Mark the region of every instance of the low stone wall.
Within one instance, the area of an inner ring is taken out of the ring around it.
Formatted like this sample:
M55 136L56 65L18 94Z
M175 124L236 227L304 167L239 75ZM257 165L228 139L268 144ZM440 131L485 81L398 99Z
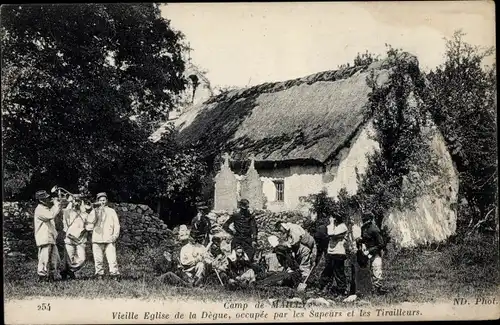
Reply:
M36 204L29 202L3 202L3 247L4 255L12 253L21 253L32 256L36 253L36 247L34 235L34 226L33 215Z
M171 230L169 230L167 226L150 207L146 205L125 203L118 203L116 204L110 204L116 211L120 220L121 232L119 240L121 245L134 250L140 250L149 247L155 247L173 239L173 235Z
M121 230L118 242L119 246L134 250L140 250L145 248L154 247L173 241L173 236L172 231L168 229L166 224L156 215L150 207L146 205L125 203L111 203L110 206L116 210L120 221ZM29 202L3 202L3 208L4 232L3 236L4 252L4 256L20 253L30 256L36 256L36 245L34 237L33 223L33 214L37 203Z

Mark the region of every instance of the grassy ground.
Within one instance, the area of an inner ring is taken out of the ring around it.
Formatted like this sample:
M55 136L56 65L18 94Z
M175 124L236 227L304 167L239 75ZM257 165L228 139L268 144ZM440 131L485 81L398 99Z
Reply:
M499 289L498 247L493 237L482 237L476 236L459 243L450 243L436 248L416 249L389 253L385 260L384 269L385 283L389 291L386 295L369 297L369 302L375 305L385 305L404 302L433 302L460 297L472 297L480 295L498 295ZM296 297L307 298L316 296L312 293L298 294L292 290L277 288L256 289L251 291L227 291L216 285L208 285L203 288L192 289L180 288L164 285L155 281L151 271L148 254L121 253L119 259L123 280L119 282L111 280L96 280L89 278L93 273L93 263L87 263L79 275L80 279L69 281L60 281L53 283L38 283L36 273L36 261L8 259L4 263L4 291L6 300L45 296L92 298L125 298L160 299L174 296L180 299L197 297L201 300L210 300L214 301L250 298L261 299L287 297ZM314 276L318 276L319 271L316 271Z

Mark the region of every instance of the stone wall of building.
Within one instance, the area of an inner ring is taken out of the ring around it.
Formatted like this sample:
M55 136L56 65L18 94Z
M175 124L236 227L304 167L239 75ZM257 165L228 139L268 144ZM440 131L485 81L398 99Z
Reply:
M214 204L214 210L219 211L232 211L236 210L237 206L237 192L238 182L234 174L231 170L229 164L229 158L226 154L225 160L219 172L214 179L215 183Z
M349 195L353 195L357 193L358 189L358 177L363 176L368 168L368 156L379 150L379 144L373 138L375 134L375 130L373 126L373 123L370 119L360 131L358 135L352 140L351 146L346 148L339 153L337 163L332 164L326 174L331 180L324 184L329 196L336 198L342 189L346 189Z
M293 211L304 212L304 210L309 210L309 206L305 205L301 198L320 192L325 186L323 179L324 174L315 166L296 166L284 168L277 168L270 170L256 170L253 158L245 175L239 175L234 173L229 166L229 157L225 156L225 161L215 179L214 211L223 212L221 211L231 212L237 209L237 202L240 198L249 200L251 209L258 210L268 210L276 213L284 211ZM284 195L283 200L278 201L276 195L276 187L274 181L281 180L284 182Z
M264 200L263 185L258 172L257 171L254 166L254 160L252 160L249 168L244 179L242 180L241 185L241 192L240 197L249 200L250 206L251 209L260 210L264 209Z
M111 203L110 206L116 210L120 223L120 236L118 240L118 246L134 250L141 250L145 248L157 246L173 240L172 232L168 229L166 224L156 215L150 207L146 205L126 203ZM3 221L4 231L3 235L4 255L20 253L30 256L36 256L37 249L34 237L33 220L33 216L36 203L30 202L3 202Z

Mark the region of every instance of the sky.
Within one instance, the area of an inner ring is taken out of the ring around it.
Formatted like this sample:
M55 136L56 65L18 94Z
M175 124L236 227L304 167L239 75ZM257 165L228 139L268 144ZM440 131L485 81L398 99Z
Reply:
M494 23L494 3L486 1L430 1L412 2L377 2L251 3L173 3L162 6L162 16L170 20L173 28L183 32L192 49L191 58L193 63L206 71L212 87L223 86L245 87L263 83L292 79L327 70L335 70L340 64L351 63L358 52L386 53L386 43L417 55L422 70L427 71L442 63L445 50L445 37L450 38L455 30L462 29L466 34L465 41L480 46L495 46Z

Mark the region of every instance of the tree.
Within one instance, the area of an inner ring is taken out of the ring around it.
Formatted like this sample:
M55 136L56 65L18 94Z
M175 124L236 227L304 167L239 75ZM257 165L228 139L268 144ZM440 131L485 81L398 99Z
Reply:
M311 208L317 215L317 219L327 219L332 216L339 211L335 211L336 205L335 200L331 197L329 197L326 189L319 192L320 193L309 195L306 200L311 204Z
M456 31L451 39L447 40L446 45L445 62L427 75L429 83L429 107L436 122L447 143L459 173L460 186L459 193L461 198L465 198L469 206L469 213L460 213L459 227L474 226L481 222L485 226L494 222L497 198L496 193L497 166L496 121L496 66L483 68L482 64L484 59L493 53L494 48L483 49L465 42L463 38L466 34L461 31Z
M136 151L131 150L127 151L126 156L109 166L109 170L104 170L99 184L94 184L94 192L110 183L114 185L110 191L113 197L119 198L124 201L145 203L155 208L165 222L171 225L190 220L196 211L194 202L198 201L201 190L201 182L200 175L206 174L206 166L195 150L180 148L176 143L173 129L168 129L158 142L148 142ZM119 173L113 172L119 169Z
M157 160L151 156L159 150L152 150L147 139L155 125L175 106L179 94L185 88L183 52L186 48L181 33L172 29L169 21L162 18L157 4L91 4L2 6L1 16L2 68L2 127L4 142L4 169L7 195L27 198L36 189L58 184L74 191L94 188L117 189L117 183L104 183L105 179L122 178L127 174L121 167L139 171L144 160ZM140 194L137 184L145 181L138 176L128 188L135 187ZM175 157L174 152L164 153L173 148L167 146L162 153L169 157ZM164 164L174 164L167 160Z
M369 96L369 109L367 113L367 118L373 118L373 124L375 131L374 139L379 143L380 150L376 151L368 156L368 167L363 177L358 177L358 188L357 199L375 215L377 223L381 226L384 217L394 208L402 210L414 207L416 199L421 193L419 186L409 186L404 189L404 180L412 177L416 177L425 182L437 171L437 163L435 157L431 156L430 143L432 132L423 132L427 125L428 117L427 108L423 100L426 94L425 80L418 68L418 61L409 54L388 45L387 58L392 64L392 72L389 77L389 81L379 86L373 71L367 79L367 83L373 89Z

